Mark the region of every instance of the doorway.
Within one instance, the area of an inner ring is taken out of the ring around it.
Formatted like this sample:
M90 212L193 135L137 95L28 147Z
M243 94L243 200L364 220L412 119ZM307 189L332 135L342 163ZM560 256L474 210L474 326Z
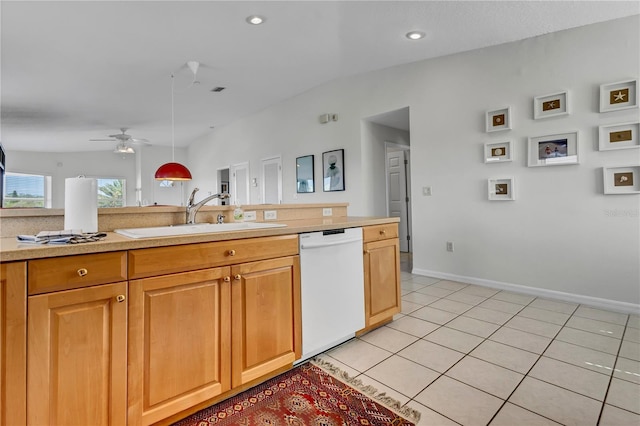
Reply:
M410 192L410 147L391 142L385 142L385 167L387 194L387 217L400 217L399 230L400 252L412 252L411 237L411 200L409 196Z
M282 161L280 156L276 156L261 160L262 172L262 204L282 204L282 167L281 165Z
M230 173L229 167L217 170L217 180L218 184L217 193L224 193L231 194L229 177ZM229 199L219 199L220 205L229 205L230 201Z
M366 149L372 161L380 166L374 169L372 178L381 188L384 184L386 188L385 193L374 199L375 211L390 217L399 217L399 233L401 257L402 269L410 271L412 267L412 241L411 237L412 225L411 201L410 138L410 111L409 106L377 114L363 119L369 123L365 127L364 143L368 145Z

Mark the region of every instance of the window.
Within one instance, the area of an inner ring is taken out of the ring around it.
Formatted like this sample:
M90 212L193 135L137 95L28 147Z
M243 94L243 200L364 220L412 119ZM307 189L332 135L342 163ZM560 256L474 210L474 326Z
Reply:
M31 207L47 208L51 207L51 176L7 172L5 176L3 200L2 207L7 208L33 208Z
M118 178L96 178L98 189L98 208L117 207L124 207L126 198L126 180Z

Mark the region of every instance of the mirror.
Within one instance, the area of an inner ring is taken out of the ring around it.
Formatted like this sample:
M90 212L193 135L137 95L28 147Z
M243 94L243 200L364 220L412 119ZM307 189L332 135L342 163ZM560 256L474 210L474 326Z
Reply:
M296 181L297 193L310 193L315 192L314 181L314 155L308 155L296 158Z

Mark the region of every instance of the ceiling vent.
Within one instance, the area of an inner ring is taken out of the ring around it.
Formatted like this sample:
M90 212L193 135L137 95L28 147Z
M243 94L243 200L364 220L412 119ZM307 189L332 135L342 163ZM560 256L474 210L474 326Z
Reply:
M226 89L224 88L226 87L222 87L218 86L211 89L211 92L220 92Z

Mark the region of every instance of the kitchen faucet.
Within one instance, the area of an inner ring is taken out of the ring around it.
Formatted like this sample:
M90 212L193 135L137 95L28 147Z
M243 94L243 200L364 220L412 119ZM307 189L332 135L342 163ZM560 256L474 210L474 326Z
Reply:
M194 198L197 191L200 189L196 187L190 195L186 208L186 224L194 224L196 215L199 209L205 204L211 200L216 198L223 199L229 198L229 193L224 193L214 194L207 197L199 202L194 204Z

